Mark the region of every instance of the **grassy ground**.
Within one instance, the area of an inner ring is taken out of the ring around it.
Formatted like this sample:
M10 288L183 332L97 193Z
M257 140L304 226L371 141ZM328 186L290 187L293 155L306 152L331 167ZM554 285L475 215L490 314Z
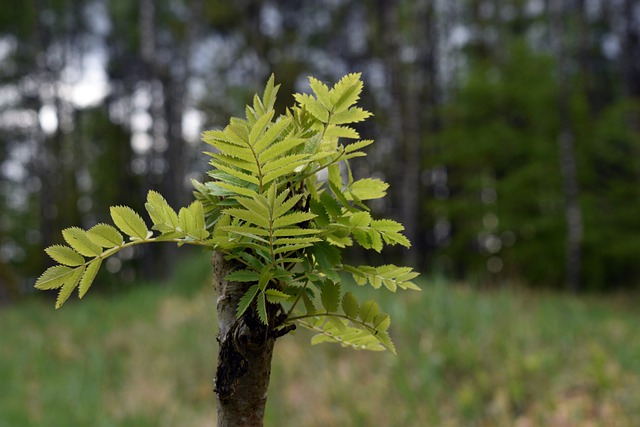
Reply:
M507 289L479 292L464 286L447 286L442 283L424 283L425 292L384 299L383 306L393 315L392 335L400 355L357 352L330 345L310 347L305 331L282 339L277 343L266 420L266 426L633 426L640 417L640 311L636 309L638 296L582 297ZM214 296L205 279L208 268L205 262L187 262L181 270L187 277L166 285L146 286L111 296L89 293L83 302L72 301L56 312L51 301L29 301L0 311L0 427L60 426L214 426L215 415L211 382L216 359ZM181 289L179 283L203 284Z

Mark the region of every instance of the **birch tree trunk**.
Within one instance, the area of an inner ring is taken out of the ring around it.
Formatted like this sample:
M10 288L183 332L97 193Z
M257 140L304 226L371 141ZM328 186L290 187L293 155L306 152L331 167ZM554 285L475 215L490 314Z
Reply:
M270 328L260 322L254 306L250 307L240 319L236 319L236 308L241 297L252 283L224 281L224 277L236 266L223 258L222 254L215 252L212 258L214 273L214 285L217 295L217 309L219 328L217 339L219 346L218 362L214 385L217 401L217 427L254 427L263 425L273 350L276 337L270 332ZM270 320L275 318L275 310L270 306L269 314Z

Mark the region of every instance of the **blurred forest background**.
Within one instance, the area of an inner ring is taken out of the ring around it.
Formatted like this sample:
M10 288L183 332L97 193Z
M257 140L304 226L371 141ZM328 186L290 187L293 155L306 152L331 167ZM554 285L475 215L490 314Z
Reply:
M139 210L149 188L160 191L176 208L190 201L190 178L202 179L206 166L199 132L225 125L230 115L243 115L243 106L273 72L280 84L280 109L292 103L294 92L305 91L309 74L330 83L350 72L362 72L365 83L363 106L376 116L360 130L364 137L377 140L365 161L356 162L355 174L380 176L392 185L388 202L372 206L376 212L402 221L415 249L386 255L433 274L480 283L518 282L532 286L602 291L637 288L640 280L640 6L634 0L364 0L280 1L162 0L37 0L16 2L0 9L0 295L6 299L30 292L36 277L48 264L42 248L61 241L60 230L76 224L86 228L107 219L109 205L124 204ZM158 247L155 253L129 251L107 263L107 273L99 281L128 282L140 277L166 276L175 248Z

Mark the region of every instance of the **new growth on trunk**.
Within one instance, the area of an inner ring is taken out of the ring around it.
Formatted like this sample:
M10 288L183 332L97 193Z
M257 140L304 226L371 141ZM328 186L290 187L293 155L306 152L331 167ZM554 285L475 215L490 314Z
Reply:
M314 331L312 343L333 342L359 350L395 350L389 335L390 318L374 300L359 301L352 292L342 292L342 285L366 285L395 292L399 289L420 290L412 281L418 274L408 267L353 265L342 263L342 249L355 244L380 252L385 245L411 246L400 223L387 219L374 219L364 201L385 197L388 185L377 178L354 179L347 160L366 155L360 150L374 141L360 139L359 134L349 124L364 120L372 114L356 106L363 85L358 74L349 74L331 88L313 78L309 79L313 94L295 94L296 104L278 117L273 109L278 88L271 76L261 99L256 95L246 110L246 118L232 118L224 129L204 132L203 140L212 146L210 180L204 183L194 181L196 201L176 213L159 193L150 190L145 207L154 225L150 231L141 216L128 206L111 207L113 225L99 224L86 231L75 226L62 231L68 246L58 245L47 248L47 253L60 264L45 271L36 282L38 289L60 289L56 306L60 307L77 287L82 298L90 287L104 259L129 246L157 242L198 245L213 251L214 283L217 299L219 353L214 385L217 402L218 427L262 426L275 341L299 325ZM340 139L356 141L343 144Z

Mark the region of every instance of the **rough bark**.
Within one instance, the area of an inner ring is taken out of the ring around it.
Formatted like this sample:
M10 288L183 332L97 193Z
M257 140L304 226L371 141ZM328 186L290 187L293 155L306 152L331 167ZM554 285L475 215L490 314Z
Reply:
M252 283L226 282L224 278L235 266L224 259L221 253L214 253L212 260L214 271L214 285L217 295L217 309L219 328L217 340L219 344L218 364L214 384L214 391L217 397L217 427L262 426L267 398L267 393L270 377L271 361L276 335L270 332L271 328L261 323L254 307L250 307L240 319L236 319L236 308L241 297ZM277 311L277 307L269 306L269 318L274 321Z

